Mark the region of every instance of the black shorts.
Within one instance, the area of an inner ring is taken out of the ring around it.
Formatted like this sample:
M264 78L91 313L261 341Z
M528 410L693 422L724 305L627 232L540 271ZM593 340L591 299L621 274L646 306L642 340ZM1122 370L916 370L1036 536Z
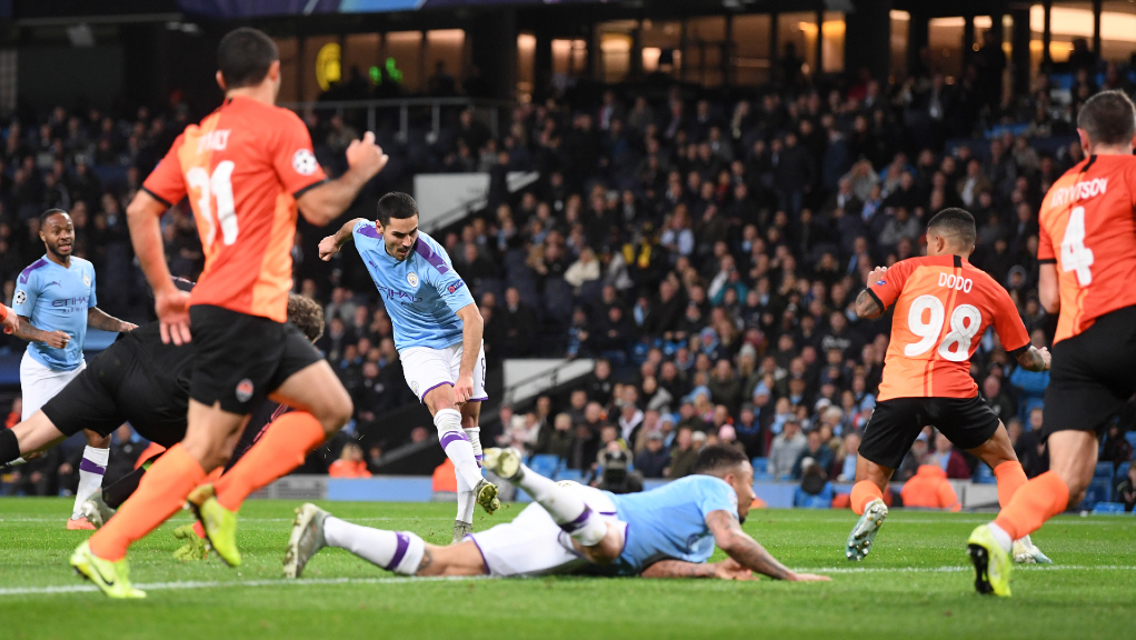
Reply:
M956 446L965 450L973 449L985 443L995 434L1000 424L999 419L978 395L970 399L940 398L896 398L878 402L866 427L858 454L870 461L890 469L898 468L922 429L929 425L936 427Z
M1042 435L1044 439L1054 432L1065 430L1092 431L1101 437L1110 423L1136 391L1136 306L1129 306L1099 317L1090 328L1080 334L1057 343L1053 348L1050 381L1045 393Z
M319 352L295 326L210 305L194 305L190 310L194 356L190 378L190 398L210 406L219 402L222 409L230 413L249 414L272 392L295 373L321 360Z

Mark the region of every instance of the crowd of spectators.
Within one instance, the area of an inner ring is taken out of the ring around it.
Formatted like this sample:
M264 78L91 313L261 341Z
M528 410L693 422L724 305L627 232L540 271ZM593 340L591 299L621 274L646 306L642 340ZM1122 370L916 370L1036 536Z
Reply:
M928 71L891 87L866 78L832 86L801 86L725 100L678 85L656 94L612 87L594 101L556 97L517 106L496 138L473 110L456 113L433 141L392 146L392 172L483 171L491 174L488 210L438 234L482 310L490 369L506 358L549 356L596 359L595 369L581 389L540 398L533 406L500 407L500 442L559 457L568 468L588 473L623 464L645 479L686 475L700 446L724 441L768 460L768 477L795 480L812 473L834 480L852 479L861 433L871 414L887 348L889 320L860 321L851 305L871 268L918 255L925 221L942 207L961 206L978 221L978 245L971 261L1005 284L1037 346L1048 345L1054 324L1036 300L1038 207L1049 185L1084 156L1070 125L1080 101L1100 88L1127 85L1111 64L1099 88L1096 73L1077 71L1072 90L1058 90L1041 74L1028 94L991 99L968 72L954 85ZM75 253L95 261L104 307L145 305L121 210L191 116L177 105L167 114L139 110L127 118L57 109L41 120L9 121L0 153L0 277L9 304L14 276L42 253L35 216L49 206L70 210L76 226ZM357 425L379 425L384 414L416 400L405 386L388 316L348 251L321 272L304 250L325 232L312 229L296 235L297 289L326 303L327 332L318 344L355 398ZM1044 446L1036 441L1047 374L1024 372L991 334L983 337L971 369L983 396L1005 422L1030 477L1047 468ZM334 173L343 168L342 152L359 131L349 115L303 112L322 164ZM203 256L191 212L182 205L164 219L167 253L176 275L195 276ZM923 463L937 464L953 479L976 474L976 462L927 429L897 475L905 480ZM382 456L382 446L346 450L338 467L359 473ZM519 194L509 194L504 176L510 171L537 171L539 181Z

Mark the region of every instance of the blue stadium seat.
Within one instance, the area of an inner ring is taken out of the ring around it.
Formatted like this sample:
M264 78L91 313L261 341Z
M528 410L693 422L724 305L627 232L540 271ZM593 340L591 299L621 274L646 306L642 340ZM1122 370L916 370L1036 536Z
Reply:
M827 509L831 508L834 491L832 483L827 483L820 494L814 495L809 494L799 487L794 491L794 507L814 509Z
M1092 512L1094 515L1103 514L1125 514L1124 504L1115 502L1099 502L1093 506Z
M1125 433L1125 437L1129 444L1134 448L1136 448L1136 431L1129 431Z
M767 473L754 473L754 482L772 482L776 480L771 474Z
M560 467L560 460L558 456L547 454L538 454L532 456L528 464L531 469L538 474L546 477L553 478L556 474Z
M768 458L764 457L754 457L751 462L755 475L760 474L767 474L768 470Z
M1098 477L1093 479L1086 491L1086 494L1081 506L1082 509L1091 509L1098 503L1108 502L1111 496L1112 489L1111 484L1111 478L1102 478Z
M1118 481L1123 478L1127 475L1132 463L1130 462L1125 462L1120 464L1117 468L1115 477Z
M992 471L989 466L982 462L980 462L976 468L972 478L973 482L980 484L996 484L996 479Z
M1112 479L1114 472L1114 466L1112 462L1098 462L1095 469L1094 478L1103 478Z
M555 476L555 480L559 482L562 481L567 481L582 482L583 478L583 473L581 470L564 468L558 471Z

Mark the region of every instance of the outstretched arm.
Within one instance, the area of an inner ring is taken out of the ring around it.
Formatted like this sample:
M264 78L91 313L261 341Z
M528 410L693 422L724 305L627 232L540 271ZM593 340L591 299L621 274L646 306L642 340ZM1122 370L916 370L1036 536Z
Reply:
M298 207L306 220L316 226L326 225L341 215L354 201L363 186L386 166L389 158L375 142L374 133L366 132L361 140L354 140L345 151L349 168L340 178L329 181L303 192L297 200Z
M742 566L731 557L721 562L715 563L694 563L671 559L661 560L649 566L640 573L640 577L647 578L716 578L728 580L739 580L746 581L759 579L753 575L751 570Z
M734 514L724 510L716 510L709 513L706 518L707 525L714 537L716 545L739 564L758 573L782 580L799 581L829 580L828 577L809 574L797 574L780 563L774 558L758 543L741 529L740 524Z
M115 318L95 307L89 309L88 313L87 322L88 327L110 332L128 332L138 327L137 325Z
M361 221L368 222L362 218L358 218L347 221L335 234L326 237L321 240L318 250L320 259L324 261L329 261L335 254L339 252L343 245L351 239L355 225Z

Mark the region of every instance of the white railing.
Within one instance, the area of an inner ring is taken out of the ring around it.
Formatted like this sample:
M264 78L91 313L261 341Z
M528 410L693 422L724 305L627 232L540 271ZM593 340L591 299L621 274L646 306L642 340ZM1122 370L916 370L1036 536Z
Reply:
M431 113L431 132L436 137L441 127L441 110L446 107L467 107L487 112L490 131L494 139L500 136L502 120L502 110L513 109L513 103L508 101L480 99L465 97L423 97L411 98L364 100L325 101L281 103L280 106L299 112L310 111L366 110L367 118L367 130L374 131L377 124L377 112L381 109L397 109L399 113L398 141L404 142L408 139L410 110L416 108L429 108Z

